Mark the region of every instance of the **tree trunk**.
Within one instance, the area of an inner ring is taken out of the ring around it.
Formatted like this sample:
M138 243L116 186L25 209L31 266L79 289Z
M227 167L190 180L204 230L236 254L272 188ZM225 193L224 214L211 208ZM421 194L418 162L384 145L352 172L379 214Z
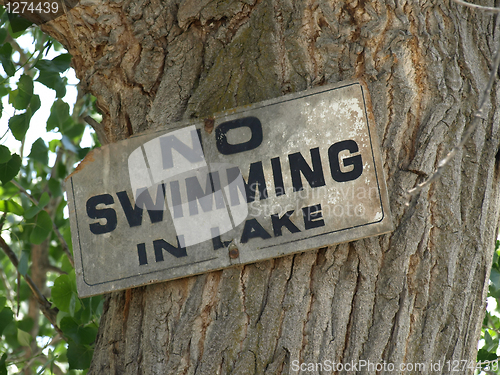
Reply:
M73 64L83 87L97 97L103 116L101 135L110 143L151 128L164 128L176 120L204 117L218 111L360 76L368 82L382 150L395 229L394 233L252 264L107 295L90 374L271 374L328 373L297 370L297 363L369 361L373 363L394 363L399 374L399 363L430 365L439 361L475 360L499 215L499 88L496 84L488 100L487 115L466 145L446 169L441 179L423 191L418 200L407 205L406 191L422 181L460 139L477 106L479 94L484 89L500 30L496 16L464 8L450 1L359 0L349 1L308 0L304 1L276 0L209 1L205 0L120 0L108 1L84 0L67 15L45 25L43 29L62 42L73 55ZM374 374L373 369L363 368L353 373ZM439 373L452 373L446 364Z

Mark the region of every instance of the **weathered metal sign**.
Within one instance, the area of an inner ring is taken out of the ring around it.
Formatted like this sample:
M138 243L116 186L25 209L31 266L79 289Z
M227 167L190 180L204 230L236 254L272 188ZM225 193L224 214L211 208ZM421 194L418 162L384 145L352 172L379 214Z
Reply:
M326 86L218 114L208 121L174 126L167 131L144 134L94 150L66 181L78 290L82 297L215 270L385 233L393 229L378 143L366 86L356 81L334 86Z

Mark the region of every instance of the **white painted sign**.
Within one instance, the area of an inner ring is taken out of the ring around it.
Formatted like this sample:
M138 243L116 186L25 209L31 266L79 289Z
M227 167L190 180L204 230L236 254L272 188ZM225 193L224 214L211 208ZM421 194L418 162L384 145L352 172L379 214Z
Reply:
M393 229L378 143L367 88L360 82L348 82L333 86L325 86L217 114L212 118L197 122L177 124L162 132L148 133L97 149L90 153L66 182L68 196L78 290L81 297L192 275L385 233Z

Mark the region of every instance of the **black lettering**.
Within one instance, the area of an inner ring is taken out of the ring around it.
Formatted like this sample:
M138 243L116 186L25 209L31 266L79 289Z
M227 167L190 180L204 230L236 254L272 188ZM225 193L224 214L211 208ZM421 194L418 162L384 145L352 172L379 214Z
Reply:
M97 206L100 204L109 205L114 203L113 197L109 194L104 194L90 197L86 203L86 208L88 217L92 219L106 219L106 224L101 224L97 222L89 224L90 231L94 234L102 234L111 232L116 229L117 223L117 218L116 211L112 208L102 208L98 209Z
M241 243L247 243L249 239L255 238L259 237L263 239L268 239L272 236L262 227L258 221L254 218L255 219L246 220L241 238Z
M282 234L282 227L284 226L292 233L296 233L301 231L293 224L294 223L290 220L290 216L293 214L294 210L292 210L287 212L280 218L278 214L271 215L273 229L275 237L283 235Z
M122 191L117 193L117 195L122 206L123 210L125 214L130 227L140 226L142 223L142 219L143 209L136 205L132 209L132 205L126 191Z
M322 215L321 209L321 204L316 205L302 208L305 227L306 231L307 230L323 226L325 225Z
M352 170L342 173L340 165L339 154L341 151L348 150L351 154L359 151L357 143L353 140L344 140L334 144L329 148L328 153L331 174L333 179L338 182L345 182L357 179L363 173L363 164L361 155L357 155L349 157L343 159L343 166L346 167L351 165L353 166Z
M203 145L202 137L201 133L201 129L196 129L197 134L199 141L199 145L200 143L202 153L204 152ZM204 160L204 155L203 158Z
M137 244L137 248L139 261L139 265L146 265L148 264L145 243L139 243L141 244Z
M146 188L137 190L137 197L135 205L133 207L126 191L116 192L130 227L140 226L142 224L143 208L146 207L149 216L152 223L163 221L163 215L165 195L165 188L163 184L159 184L157 190L156 204L155 202L154 205L148 190Z
M250 165L248 181L243 180L245 188L245 192L241 191L242 194L246 195L247 203L255 201L257 189L259 192L259 200L267 199L268 195L267 188L262 163L263 162L259 161L253 163ZM239 205L240 204L237 187L230 183L229 188L231 206ZM226 170L228 181L234 181L239 176L240 172L239 167L234 167ZM240 184L236 184L237 185L241 188Z
M211 228L211 234L213 246L213 249L216 250L228 247L231 242L232 241L222 241L221 237L220 236L220 231L218 227L214 227L216 228Z
M284 186L282 171L280 159L281 158L277 157L271 159L271 163L273 174L275 188L275 192L276 196L278 196L285 195L285 191Z
M262 126L260 120L257 118L252 116L239 119L228 121L221 124L215 129L216 145L219 152L224 155L229 155L255 149L262 143L263 137ZM251 139L246 142L235 144L229 144L227 140L227 134L229 130L240 128L243 127L248 127L251 132Z
M174 167L173 157L172 153L172 149L174 149L190 162L193 163L199 162L204 160L203 151L201 147L201 143L198 137L198 132L194 130L191 131L192 145L192 149L187 145L181 141L174 135L166 135L160 138L160 144L162 156L163 169L169 169Z
M207 212L212 211L213 202L215 198L216 209L220 209L225 207L224 200L221 190L220 178L217 171L212 173L208 173L206 183L206 188L204 192L200 183L196 176L187 178L185 179L190 215L193 216L198 214L198 202L202 208L203 212Z
M320 157L319 148L310 149L310 151L313 168L312 170L300 152L288 155L293 188L294 191L299 191L303 190L303 186L301 176L301 171L304 176L312 188L323 186L325 185L325 181Z
M182 234L181 236L177 236L177 240L178 246L176 247L162 239L156 240L153 241L153 245L155 254L155 258L156 262L164 261L163 250L165 250L169 253L177 258L187 256L186 248L181 246L181 242L184 242Z

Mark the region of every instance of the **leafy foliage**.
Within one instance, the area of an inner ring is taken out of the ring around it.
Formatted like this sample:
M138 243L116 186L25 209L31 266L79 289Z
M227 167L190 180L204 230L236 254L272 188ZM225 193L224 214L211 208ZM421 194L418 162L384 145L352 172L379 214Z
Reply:
M477 360L478 366L484 370L481 374L485 373L492 374L500 374L500 359L497 353L499 348L500 334L500 247L500 241L497 239L490 276L490 281L488 295L489 302L496 306L493 308L488 308L484 318L480 344L484 344L478 351Z
M102 297L80 299L77 294L74 270L72 264L70 231L62 185L64 179L90 148L80 146L85 126L82 117L95 114L94 98L79 94L74 105L67 104L67 79L64 74L70 69L71 56L63 50L60 44L48 37L19 17L9 17L0 7L0 115L8 128L6 134L0 135L0 375L23 373L30 374L85 373L90 365L102 307ZM33 122L34 116L41 108L40 96L45 96L48 89L56 94L46 125ZM44 315L32 286L49 300L51 314ZM48 142L43 135L30 145L26 138L31 134L41 133L52 132L54 139ZM26 46L26 38L32 38L32 45ZM54 58L46 58L49 51L52 55L58 51ZM39 88L44 86L47 88L44 95ZM94 135L93 147L98 143Z

